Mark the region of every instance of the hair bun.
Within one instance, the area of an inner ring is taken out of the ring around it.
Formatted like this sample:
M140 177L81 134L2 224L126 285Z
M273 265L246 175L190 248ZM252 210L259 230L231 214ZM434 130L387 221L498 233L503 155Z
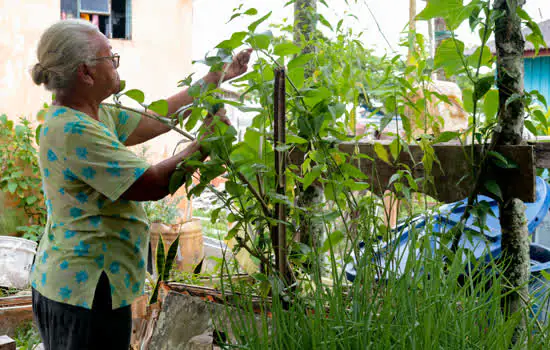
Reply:
M36 63L32 70L32 78L34 82L36 85L47 84L48 82L48 73L46 69L39 63Z

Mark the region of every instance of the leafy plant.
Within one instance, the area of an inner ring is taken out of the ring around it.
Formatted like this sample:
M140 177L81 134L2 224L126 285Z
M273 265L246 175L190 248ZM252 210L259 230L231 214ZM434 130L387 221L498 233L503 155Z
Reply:
M1 115L0 120L0 157L3 161L0 167L0 190L7 194L15 196L19 201L18 206L23 209L28 219L29 229L21 226L16 229L21 233L28 233L37 240L43 232L41 228L46 222L46 212L44 208L44 202L37 153L34 142L38 142L41 127L34 129L29 120L22 118L17 126L13 121L9 120L6 115Z
M177 219L180 215L177 205L181 201L182 197L166 197L162 199L157 201L151 201L145 202L143 206L150 222L158 223L173 224L177 223Z
M27 322L18 326L15 331L15 338L17 349L24 350L34 350L35 346L41 343L40 335L36 328L34 327L33 322Z
M171 244L166 254L165 249L164 241L161 234L159 236L159 241L157 246L156 257L156 263L158 276L157 281L155 285L150 299L149 304L153 304L157 302L158 298L158 294L161 281L167 281L170 276L170 272L174 264L179 244L179 234L177 237Z

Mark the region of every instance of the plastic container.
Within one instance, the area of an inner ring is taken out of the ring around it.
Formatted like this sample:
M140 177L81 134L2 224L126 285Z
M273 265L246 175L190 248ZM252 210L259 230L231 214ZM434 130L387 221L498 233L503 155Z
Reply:
M378 264L386 266L386 252L395 249L393 256L389 262L391 267L400 275L404 272L408 255L413 251L418 253L417 248L411 246L412 235L423 236L428 236L433 250L440 248L440 236L447 232L457 224L465 209L467 201L463 200L458 202L442 206L438 212L428 218L422 216L405 225L398 226L394 231L399 236L386 245L382 245L377 254L380 260ZM496 217L487 216L486 225L489 229L482 230L475 225L475 219L472 215L465 225L465 231L468 231L468 235L463 234L458 245L472 251L476 259L483 259L487 261L492 257L497 258L501 253L501 242L502 234L499 219L498 203L486 196L478 196L478 201L486 201L490 206ZM550 312L550 303L546 298L550 289L550 281L546 279L544 271L550 273L550 247L531 242L530 249L531 278L529 284L529 289L536 299L534 308L541 311L537 318L542 322L546 322ZM550 206L550 187L541 177L536 178L536 201L532 203L525 203L529 234L534 236L539 226L544 227L541 223L548 221L548 213ZM356 276L356 265L358 260L352 255L353 261L345 266L346 279L353 282ZM359 245L359 253L364 252L364 244L362 241ZM537 236L548 236L546 232L537 232ZM427 230L428 225L431 229Z
M161 234L165 245L165 252L166 254L170 245L180 234L178 250L176 256L177 270L188 272L193 272L194 268L198 265L204 256L204 245L201 222L199 218L195 218L181 224L168 225L155 223L151 225L151 244L153 257L156 256L156 251L159 238ZM155 264L153 264L154 269L156 270Z
M24 289L28 287L29 283L29 276L35 254L36 254L37 243L29 240L15 237L4 236L0 236L0 286L9 288Z

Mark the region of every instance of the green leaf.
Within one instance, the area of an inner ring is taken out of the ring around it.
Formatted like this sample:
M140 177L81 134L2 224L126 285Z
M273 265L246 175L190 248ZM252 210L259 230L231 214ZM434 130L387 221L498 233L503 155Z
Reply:
M474 108L473 99L473 90L469 88L467 88L463 90L463 102L465 110L469 113L473 113Z
M445 24L449 30L456 30L463 21L468 18L473 11L477 8L477 1L470 2L467 6L463 6L463 0L429 0L425 8L416 16L417 20L427 20L438 17L441 17L445 19Z
M252 48L259 50L267 50L273 39L273 34L269 31L264 33L258 34L252 34L246 41L250 44Z
M38 146L40 143L40 136L43 125L44 124L39 124L36 129L35 132L35 141Z
M474 92L473 97L475 101L479 100L490 90L494 83L494 78L491 74L491 76L484 77L477 81L475 84Z
M148 107L148 109L162 116L167 116L168 114L168 104L166 100L159 100L151 103Z
M379 143L374 143L374 150L378 158L389 164L391 164L389 160L389 157L387 151L383 145Z
M440 143L448 142L457 138L462 134L458 132L445 131L440 134L433 143L435 144Z
M315 56L315 54L309 53L305 54L299 55L293 59L289 62L287 66L289 70L291 70L295 68L302 67L307 64L311 62Z
M548 127L548 121L546 117L542 111L540 110L535 110L533 113L533 115L539 123L543 125L546 130Z
M534 135L538 135L538 133L535 125L529 120L525 120L524 123L525 127Z
M287 135L286 136L286 142L292 144L304 144L309 142L305 139L301 137L294 135L289 134Z
M301 89L303 87L305 79L305 69L303 68L294 68L294 69L288 71L288 79L293 82L297 89Z
M518 168L518 165L514 163L515 162L509 160L501 154L497 152L493 151L488 151L487 154L493 158L493 160L494 164L501 168L507 169Z
M24 137L26 128L22 125L17 125L15 128L15 133L18 138L20 138Z
M467 58L467 62L470 67L476 68L484 66L491 67L492 65L494 56L493 56L489 47L485 45L482 47L478 47L474 53Z
M233 33L230 39L226 40L223 41L216 46L216 48L224 49L227 50L232 51L239 47L243 44L243 39L249 34L246 32L236 32L234 33Z
M363 179L365 180L369 178L368 176L355 166L348 163L343 163L340 167L343 172L349 176L356 179Z
M8 185L8 191L13 194L17 189L18 185L16 182L9 182Z
M189 96L193 97L197 97L200 96L201 91L201 87L199 84L195 84L191 86L190 86L188 90L188 92Z
M279 44L274 47L274 54L278 56L287 56L294 55L300 53L301 49L293 43L287 42L288 43L283 43Z
M157 272L159 279L163 276L164 269L166 256L165 255L164 241L162 235L163 234L159 234L159 238L158 240L156 252L156 256Z
M257 15L258 13L257 9L253 8L251 8L247 10L243 13L246 15Z
M197 275L201 273L204 260L204 257L203 257L200 262L196 265L193 271L193 274Z
M232 181L229 181L225 183L225 190L232 196L237 197L241 196L244 192L244 190L243 186L236 183Z
M183 170L175 170L177 171L173 172L170 178L169 187L170 194L174 194L184 183L186 179L186 172Z
M332 94L330 90L324 86L322 86L317 89L313 89L309 90L304 93L304 98L306 102L309 106L314 106L318 103L330 97Z
M328 238L327 239L323 244L321 251L322 252L324 253L329 251L332 247L333 248L344 239L344 235L342 231L336 230L329 234Z
M125 95L141 104L142 103L144 102L145 98L145 97L144 93L140 90L136 89L132 89L132 90L127 91L123 94Z
M499 105L499 93L497 89L490 89L485 96L484 101L483 108L487 121L493 120L495 118L498 111Z
M515 93L508 98L505 104L505 109L507 109L509 105L509 104L513 103L518 100L520 100L524 97L521 94Z
M272 12L270 11L269 13L259 19L248 26L249 33L250 32L255 32L257 27L262 23L268 18L271 16Z
M538 101L542 103L545 108L548 108L547 101L544 95L542 95L538 90L534 90L530 92L532 96L533 95L534 95Z
M320 166L316 166L312 168L312 170L305 175L303 181L303 186L304 190L308 188L316 179L320 177L322 171Z
M455 75L464 69L462 58L464 51L464 43L460 41L455 39L450 38L442 41L439 47L437 48L434 61L434 68L437 69L442 68L448 76L453 76Z
M38 201L38 198L35 196L29 196L31 197L27 197L26 200L27 205L32 205Z
M337 104L331 105L328 108L332 116L335 120L339 118L345 113L346 109L346 108L345 104L341 103L335 103Z
M180 234L176 238L171 244L168 250L168 253L165 260L162 277L162 280L165 281L169 280L170 274L177 252L179 245Z
M394 160L397 161L401 152L402 148L402 146L400 140L397 138L396 138L389 144L390 151Z
M502 200L502 194L501 190L499 186L496 182L495 180L489 180L485 181L484 185L487 190L494 195L499 199Z
M331 30L333 30L333 28L332 26L322 14L318 13L318 16L319 22Z

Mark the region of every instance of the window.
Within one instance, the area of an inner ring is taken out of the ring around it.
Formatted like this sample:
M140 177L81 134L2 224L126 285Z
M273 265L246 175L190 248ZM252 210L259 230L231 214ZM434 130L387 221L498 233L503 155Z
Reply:
M95 24L99 29L103 33L109 38L122 39L131 39L131 0L61 0L61 19L74 18L81 18L89 21Z

